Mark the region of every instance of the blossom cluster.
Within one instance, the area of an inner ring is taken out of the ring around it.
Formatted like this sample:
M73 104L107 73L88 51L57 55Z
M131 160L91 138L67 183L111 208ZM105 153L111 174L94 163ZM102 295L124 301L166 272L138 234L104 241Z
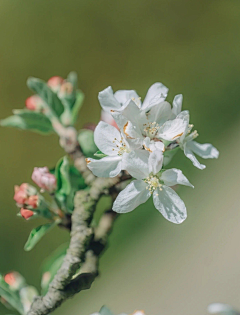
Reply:
M175 96L172 105L165 100L169 89L160 83L155 83L149 89L143 102L134 90L121 90L114 93L111 86L99 93L99 102L108 119L111 124L101 121L97 126L94 133L94 140L100 152L101 159L87 158L88 167L97 177L114 177L120 174L123 170L127 172L135 179L119 194L113 205L113 210L119 213L126 213L132 211L139 205L146 202L152 195L155 207L166 219L174 223L181 223L186 219L187 215L185 204L171 187L179 184L193 187L181 170L174 168L166 170L166 166L171 160L178 149L182 150L187 158L191 160L194 166L202 170L206 167L198 161L195 154L205 159L212 158L217 158L219 154L218 150L209 143L201 144L195 141L198 135L197 131L193 130L193 126L190 122L190 116L187 110L182 111L183 96L180 94Z

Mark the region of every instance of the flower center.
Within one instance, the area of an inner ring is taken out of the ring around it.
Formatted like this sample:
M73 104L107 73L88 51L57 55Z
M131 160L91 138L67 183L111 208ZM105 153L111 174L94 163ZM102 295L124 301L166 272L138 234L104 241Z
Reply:
M127 153L131 152L130 151L126 144L125 143L123 138L121 136L121 140L120 141L115 138L113 142L116 146L116 149L112 149L113 151L117 151L117 153L120 157L121 156L126 152Z
M150 175L149 177L144 180L147 185L146 189L150 191L151 195L156 189L156 188L160 188L158 189L162 190L161 186L163 185L160 182L158 177L154 175Z
M156 122L149 122L146 124L144 124L144 131L147 137L149 137L151 139L155 138L156 135L160 127Z

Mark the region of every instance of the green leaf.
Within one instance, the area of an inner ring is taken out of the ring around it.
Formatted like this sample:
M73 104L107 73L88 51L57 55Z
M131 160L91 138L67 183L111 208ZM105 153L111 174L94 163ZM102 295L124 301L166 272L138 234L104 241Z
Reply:
M79 90L77 90L76 93L76 98L75 102L72 107L71 111L72 117L72 124L74 124L77 120L79 112L83 104L84 96L83 92Z
M5 299L8 303L9 304L21 314L24 314L23 307L18 293L11 290L9 286L4 280L1 274L0 276L0 296Z
M58 163L55 170L55 175L57 179L57 191L58 193L68 195L71 191L71 185L70 178L69 174L70 170L69 160L68 160L67 156L66 156L62 158Z
M73 71L69 73L67 77L67 81L71 83L73 86L74 90L76 90L78 86L78 77L76 72Z
M96 151L98 152L94 153L94 156L98 158L102 158L108 156L100 151Z
M69 243L64 243L55 250L45 261L42 268L42 283L41 281L42 293L43 295L47 292L49 284L53 279L57 272L61 266L64 258L66 254L67 249L69 245Z
M36 112L25 109L21 110L15 110L14 113L15 115L9 117L5 119L1 120L1 126L10 127L15 127L24 130L30 130L43 134L48 134L52 132L53 132L53 130L52 125L50 121L46 116L41 113Z
M85 156L88 157L93 157L98 148L97 147L95 144L94 139L94 133L92 130L86 129L82 129L84 130L81 130L78 136L78 141Z
M39 95L45 102L54 113L59 117L60 117L64 110L64 109L63 105L61 101L58 97L57 94L52 91L50 87L48 87L47 83L40 79L31 77L27 80L27 83L28 87Z
M102 307L99 312L100 314L101 315L113 315L113 314L106 306L102 306Z
M54 227L55 227L57 223L55 222L51 222L53 223L48 223L37 227L32 230L26 243L24 247L25 252L26 251L30 251L40 240L40 239Z

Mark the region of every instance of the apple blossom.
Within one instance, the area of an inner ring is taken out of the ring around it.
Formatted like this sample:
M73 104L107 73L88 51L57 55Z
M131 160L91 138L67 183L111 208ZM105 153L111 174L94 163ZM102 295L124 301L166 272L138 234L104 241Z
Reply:
M47 167L43 167L41 168L35 167L33 172L32 175L32 179L38 186L44 190L51 192L53 192L56 188L56 176L50 173L48 168Z

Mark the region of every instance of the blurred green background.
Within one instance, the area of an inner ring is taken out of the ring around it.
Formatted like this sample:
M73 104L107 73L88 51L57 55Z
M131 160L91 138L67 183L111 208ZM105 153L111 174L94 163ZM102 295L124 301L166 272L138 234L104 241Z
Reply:
M184 93L184 108L191 111L191 120L200 134L198 142L212 142L221 152L219 160L206 161L207 169L203 171L196 169L179 153L172 162L172 166L181 168L195 186L195 190L180 187L178 191L188 207L188 219L179 226L167 222L152 206L151 202L128 214L122 215L116 224L110 240L110 246L101 259L101 275L94 283L91 290L81 293L58 309L55 314L76 314L88 315L106 304L117 314L123 311L129 313L136 309L144 309L147 315L175 315L205 314L207 305L212 302L225 302L240 308L240 180L240 144L240 0L204 0L200 1L186 0L111 0L51 0L33 1L1 0L0 5L0 94L1 118L11 115L11 109L24 107L25 100L30 94L25 84L28 75L47 79L54 75L66 76L71 70L77 71L79 76L79 86L85 93L85 103L78 121L79 128L86 122L98 122L100 111L97 96L99 91L110 85L115 89L136 89L142 98L151 84L159 80L170 88L169 101L178 93ZM29 181L34 166L53 166L63 153L55 136L43 137L36 134L1 128L0 133L1 152L0 203L1 207L0 218L0 269L2 273L14 269L21 272L29 282L39 287L41 263L57 246L68 239L68 234L63 230L55 230L48 235L30 252L23 252L23 246L32 227L37 225L36 221L26 222L16 216L17 209L13 200L13 185ZM9 312L0 308L2 314Z

